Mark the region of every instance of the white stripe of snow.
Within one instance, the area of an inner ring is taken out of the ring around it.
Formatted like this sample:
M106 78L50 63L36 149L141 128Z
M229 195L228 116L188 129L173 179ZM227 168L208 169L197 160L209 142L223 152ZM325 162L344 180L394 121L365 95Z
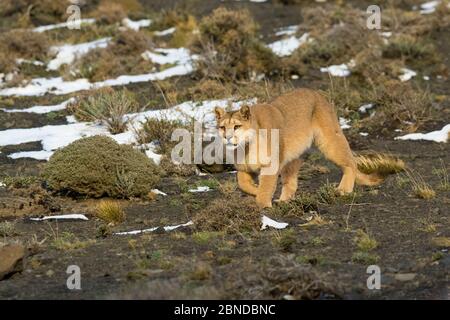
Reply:
M65 215L61 215L47 216L36 218L30 218L30 220L36 221L55 220L63 220L67 219L74 220L85 220L85 221L89 220L85 215L81 214L69 214Z
M160 227L154 227L152 228L139 230L135 230L126 232L120 232L114 234L116 235L134 235L143 233L152 232L158 229ZM166 231L171 231L173 230L181 227L193 225L193 223L192 221L186 222L188 223L172 226L166 226L162 228Z
M43 32L59 28L67 27L75 25L75 24L78 25L78 23L83 24L91 24L95 22L95 19L79 19L78 21L76 20L74 21L61 23L48 25L36 27L37 28L32 29L32 31L40 33Z
M408 134L403 136L395 137L395 140L423 140L439 142L444 142L444 143L448 141L448 136L450 132L450 124L445 125L441 130L434 131L427 133L414 133Z
M91 50L98 48L106 48L111 40L111 37L108 37L85 43L75 44L68 44L60 46L54 46L50 48L50 51L56 55L56 57L50 61L47 66L47 70L57 70L64 64L70 64L78 58L86 54Z
M207 192L211 190L208 186L199 186L195 189L189 189L188 191L192 193L196 193Z
M150 26L152 22L153 21L149 19L145 19L134 21L128 18L124 18L122 21L122 24L126 27L133 30L137 31L141 28Z
M43 114L51 112L58 111L66 109L67 105L75 101L75 98L71 98L61 103L56 105L44 106L34 106L29 108L23 109L11 109L1 108L0 110L1 110L8 113L30 113Z
M298 31L299 27L298 25L291 25L293 26L289 26L277 29L277 30L275 33L276 36L280 36L287 35L291 36L292 35L296 35L294 34Z
M143 58L151 61L154 63L163 65L164 64L174 64L172 63L183 64L188 63L192 60L189 50L185 48L167 49L163 49L161 48L153 50L158 53L154 53L150 51L145 51L142 55Z
M165 36L173 33L177 30L176 29L175 27L171 27L173 28L169 28L161 31L154 31L153 35L154 34L156 36Z

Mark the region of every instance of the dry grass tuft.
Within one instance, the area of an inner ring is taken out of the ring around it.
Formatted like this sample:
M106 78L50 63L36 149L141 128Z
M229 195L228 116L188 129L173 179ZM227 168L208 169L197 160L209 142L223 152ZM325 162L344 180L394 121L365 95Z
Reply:
M382 175L394 174L403 171L405 168L405 163L400 159L393 156L379 153L371 153L369 154L359 155L355 157L356 162L359 170L364 173L369 174L376 173Z
M261 215L257 207L253 198L249 197L244 197L234 194L228 195L214 200L205 208L195 214L193 220L198 229L204 231L222 231L228 233L237 233L245 231L254 231L259 230L261 223Z
M331 224L329 223L331 222L325 219L320 215L316 213L311 217L310 216L310 220L308 222L298 225L301 227L320 226Z
M358 249L365 252L370 251L378 247L378 242L372 237L367 233L360 229L359 229L354 239L355 244L357 245Z
M110 88L107 88L96 91L93 95L92 93L83 97L69 107L69 111L74 114L77 119L85 121L101 121L107 126L109 131L114 134L121 133L125 131L130 120L126 115L138 111L138 105L134 96L131 92L126 89L118 91Z
M421 199L425 199L428 200L433 198L436 196L436 192L434 190L424 179L419 173L416 173L409 169L405 170L406 177L407 177L411 186L413 194L417 197Z
M179 143L176 141L172 141L171 138L172 134L176 129L187 128L181 121L177 120L158 119L152 118L147 118L142 124L142 128L136 132L139 143L146 144L152 142L156 142L158 149L158 153L170 154L170 152L175 144Z
M95 207L95 215L102 220L108 223L118 224L124 221L126 217L125 213L122 206L119 202L115 201L107 200L103 200Z

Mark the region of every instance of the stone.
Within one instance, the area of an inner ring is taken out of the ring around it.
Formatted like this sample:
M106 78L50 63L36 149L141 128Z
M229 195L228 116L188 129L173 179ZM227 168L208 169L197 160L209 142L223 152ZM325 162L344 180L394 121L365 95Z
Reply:
M413 280L416 276L416 274L414 273L399 273L395 275L395 278L396 280L404 282L405 281L409 281Z
M19 244L9 244L11 245L6 245L0 248L0 281L13 274L14 273L19 272L23 270L23 261L26 252L25 247Z

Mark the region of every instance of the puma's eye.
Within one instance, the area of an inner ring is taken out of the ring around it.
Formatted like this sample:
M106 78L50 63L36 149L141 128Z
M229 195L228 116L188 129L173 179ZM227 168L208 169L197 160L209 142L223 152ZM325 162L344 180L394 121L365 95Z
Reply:
M235 125L234 128L236 130L241 128L243 126L239 125Z
M223 126L218 127L222 130L225 130L225 127Z

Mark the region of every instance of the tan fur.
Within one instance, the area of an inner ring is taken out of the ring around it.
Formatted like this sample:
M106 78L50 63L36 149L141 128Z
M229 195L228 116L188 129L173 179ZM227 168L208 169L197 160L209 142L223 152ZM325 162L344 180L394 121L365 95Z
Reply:
M288 201L294 196L297 189L297 177L301 162L299 158L314 142L325 156L342 169L343 176L337 190L341 194L352 193L355 182L364 185L377 185L383 180L374 175L367 175L360 172L357 167L348 143L341 129L333 106L328 103L326 99L317 92L307 89L298 89L280 96L269 104L257 104L249 107L245 106L238 111L226 112L218 106L215 110L219 132L225 143L251 150L252 144L259 142L258 146L266 143L270 151L270 138L263 141L258 137L249 137L250 128L257 132L261 129L279 129L279 167L275 174L265 174L269 165L267 163L261 164L260 158L255 164L248 164L248 153L242 164L236 164L238 184L243 191L256 196L256 201L259 207L271 207L273 194L274 194L279 176L281 176L282 190L279 201ZM253 179L255 174L259 174L259 186L256 185ZM250 139L249 143L244 143L244 138Z

